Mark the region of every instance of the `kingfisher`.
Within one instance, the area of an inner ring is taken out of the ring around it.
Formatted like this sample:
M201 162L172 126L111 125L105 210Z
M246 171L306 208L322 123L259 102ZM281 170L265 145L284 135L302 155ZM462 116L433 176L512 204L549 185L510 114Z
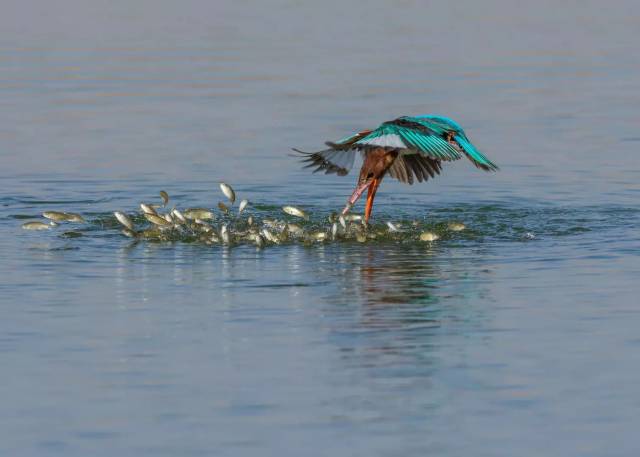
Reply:
M347 214L363 193L367 189L367 199L365 209L365 222L368 222L372 212L375 195L382 180L387 173L392 177L404 183L413 184L414 179L420 182L433 178L441 172L443 163L460 159L464 156L472 162L476 167L485 171L497 171L499 168L472 144L459 124L450 118L437 115L428 114L416 116L404 116L383 123L375 129L364 130L335 142L329 141L325 143L328 148L317 152L305 152L294 148L295 151L303 156L304 168L314 168L314 172L323 171L327 174L347 175L353 166L356 154L360 152L363 162L355 188L341 214Z

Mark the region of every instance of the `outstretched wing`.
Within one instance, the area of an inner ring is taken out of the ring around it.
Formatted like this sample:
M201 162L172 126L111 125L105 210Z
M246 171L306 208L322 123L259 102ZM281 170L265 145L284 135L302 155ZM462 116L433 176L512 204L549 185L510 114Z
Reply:
M500 168L490 160L483 154L471 143L463 132L461 132L453 136L452 140L471 162L477 167L486 171L496 171Z
M380 147L400 149L402 155L419 153L430 158L443 161L449 161L461 159L461 155L458 149L430 127L428 122L421 122L416 118L402 117L392 121L386 122L366 136L354 143L354 147L365 148Z
M335 142L326 142L328 149L315 152L306 152L294 148L293 150L302 155L302 162L308 164L303 168L314 168L313 173L323 171L327 174L335 173L340 176L346 175L353 166L357 149L352 146L359 140L370 133L372 130L365 130Z
M302 162L307 164L302 168L314 168L313 173L323 171L327 174L335 173L340 176L347 175L354 163L356 150L342 150L328 149L316 152L305 152L294 148L293 150L302 156Z
M490 160L482 153L470 142L461 126L456 122L451 119L445 117L433 115L426 115L412 118L419 123L427 123L429 128L444 138L461 152L477 167L486 171L496 171L500 168Z

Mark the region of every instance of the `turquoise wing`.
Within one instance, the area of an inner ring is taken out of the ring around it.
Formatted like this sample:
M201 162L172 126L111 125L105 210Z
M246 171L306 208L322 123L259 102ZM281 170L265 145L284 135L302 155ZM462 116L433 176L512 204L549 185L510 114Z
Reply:
M461 126L453 120L442 116L432 115L424 115L411 118L417 122L427 124L433 130L447 138L450 143L454 143L463 154L477 167L487 171L496 171L500 168L490 160L470 142Z
M382 125L354 143L355 147L365 148L378 147L384 147L402 149L417 152L434 159L446 161L457 160L461 158L461 154L455 146L451 144L434 130L433 130L423 123L413 121L411 118L400 118L395 120L383 123Z
M472 161L476 167L480 168L486 171L496 171L500 168L490 160L473 145L468 139L464 133L453 135L453 140L457 143L468 159Z

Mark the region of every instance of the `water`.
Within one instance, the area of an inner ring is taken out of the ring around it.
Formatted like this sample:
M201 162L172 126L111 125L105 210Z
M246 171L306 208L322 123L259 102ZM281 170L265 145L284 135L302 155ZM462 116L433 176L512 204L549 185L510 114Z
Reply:
M640 60L636 51L640 12L637 2L621 1L604 8L601 2L512 4L507 2L353 2L189 2L5 2L0 20L0 263L1 455L46 455L255 455L628 456L638 451L640 316L638 312L640 162L637 157ZM402 114L439 113L458 119L472 138L503 170L490 176L462 162L445 166L442 177L411 188L386 179L377 195L375 222L415 220L434 229L461 219L469 228L428 246L406 236L363 243L288 244L261 250L245 245L228 248L190 243L132 243L104 220L112 210L133 211L140 201L159 201L157 192L164 188L181 207L215 205L222 197L216 184L223 179L270 215L282 204L304 205L318 221L343 205L356 178L306 174L287 154L290 147L308 149ZM50 209L80 212L90 221L79 238L61 238L62 231L26 232L19 224Z

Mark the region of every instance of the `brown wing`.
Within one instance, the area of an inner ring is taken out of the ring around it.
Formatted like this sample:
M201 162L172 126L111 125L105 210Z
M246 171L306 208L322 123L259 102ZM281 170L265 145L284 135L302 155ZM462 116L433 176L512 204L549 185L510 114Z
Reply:
M399 155L389 169L389 174L394 178L404 183L413 184L415 178L419 182L426 181L431 178L440 173L441 169L441 160L435 159L418 154L408 154L406 155Z

